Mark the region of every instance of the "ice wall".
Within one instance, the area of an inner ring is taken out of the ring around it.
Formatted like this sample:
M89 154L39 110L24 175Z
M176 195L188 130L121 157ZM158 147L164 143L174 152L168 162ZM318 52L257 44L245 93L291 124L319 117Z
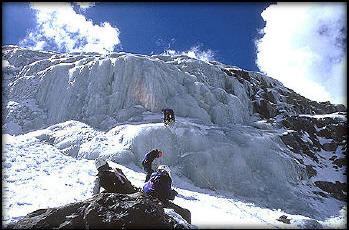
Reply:
M26 59L21 62L24 66L20 72L14 79L7 100L35 99L37 106L44 109L47 114L45 121L49 125L73 119L82 121L98 128L109 129L118 123L123 122L138 114L146 111L155 112L160 112L162 108L167 107L173 108L177 116L195 118L209 124L243 123L249 120L252 113L252 108L243 86L235 79L227 76L215 66L194 59L186 61L185 67L176 65L170 62L165 62L157 57L150 58L146 56L121 53L116 53L104 56L75 54L53 54L49 55L45 53L31 62ZM9 65L18 66L18 59L14 59L12 55L7 55Z

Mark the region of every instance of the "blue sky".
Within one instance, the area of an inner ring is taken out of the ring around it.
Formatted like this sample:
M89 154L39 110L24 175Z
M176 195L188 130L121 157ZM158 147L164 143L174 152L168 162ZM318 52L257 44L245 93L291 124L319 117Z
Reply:
M121 44L114 50L122 50L126 52L146 54L156 54L164 52L168 48L178 51L185 51L198 45L201 50L212 50L215 54L217 61L238 66L250 70L259 70L255 64L256 52L254 41L258 36L258 30L263 28L264 22L260 14L270 4L264 3L222 3L218 4L208 3L135 3L131 4L126 2L120 3L104 2L106 3L98 3L84 11L74 6L77 12L92 20L94 24L109 23L120 30L119 40ZM27 31L35 27L35 11L31 10L28 3L5 3L3 9L5 14L3 40L3 44L18 44L20 40L25 38Z
M163 2L135 3L129 2L115 3L111 2L81 3L8 3L2 3L3 19L2 44L15 44L34 49L54 50L66 52L73 51L94 51L101 52L120 51L150 55L162 53L175 54L184 54L204 60L214 60L248 70L262 72L281 81L284 85L313 100L322 101L329 100L333 103L346 103L346 90L344 86L346 78L346 3L310 3L306 4L296 3L269 3L257 2L239 3L235 2L217 3L181 3Z

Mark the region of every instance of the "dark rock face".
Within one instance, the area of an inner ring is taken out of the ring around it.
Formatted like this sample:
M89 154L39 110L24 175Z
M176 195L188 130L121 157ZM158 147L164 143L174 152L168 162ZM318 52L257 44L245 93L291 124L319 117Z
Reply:
M254 101L253 104L253 110L255 113L259 113L261 116L262 117L268 119L273 117L277 115L278 113L278 112L270 101L263 99L259 100L261 101Z
M343 150L347 150L347 138L346 121L338 120L340 119L326 117L317 119L317 118L306 117L300 116L285 116L281 123L285 128L290 129L296 131L296 132L288 134L288 136L294 136L292 137L281 137L285 144L289 144L293 147L295 146L294 141L301 145L300 141L306 144L304 140L300 138L303 134L307 136L311 142L307 144L309 149L313 151L319 151L322 149L326 151L335 152L339 146ZM319 137L327 139L331 141L323 144L320 144Z
M132 194L102 193L84 201L69 204L56 208L40 209L27 215L13 224L6 226L11 229L35 229L62 228L87 229L94 228L103 229L146 228L153 229L164 228L168 229L191 228L191 224L183 224L179 223L172 217L164 213L163 205L162 207L156 198L149 197L140 192ZM184 217L190 220L190 211L183 209L188 216ZM178 205L176 209L181 209Z
M253 93L249 95L254 107L254 113L259 114L262 119L268 119L280 114L326 114L338 112L346 112L346 107L341 104L335 105L330 103L329 101L325 102L318 102L310 100L290 89L284 86L276 80L265 76L257 75L253 75L251 72L240 69L230 68L229 67L220 69L228 76L235 78L242 84L250 85L252 89Z
M335 198L343 201L347 201L347 195L346 197L347 189L347 185L346 183L342 183L338 181L335 183L324 181L316 181L315 184L317 187L324 191L328 193Z
M315 166L319 161L319 156L317 152L322 151L332 152L334 155L325 160L332 163L332 168L335 170L347 166L346 154L347 144L347 140L346 121L340 119L329 117L318 118L301 116L285 116L281 123L283 127L293 131L279 137L289 149L296 154L307 155L313 160ZM346 201L346 189L347 183L341 183L337 181L335 183L328 181L314 181L315 186L322 190L324 192L314 191L314 193L326 197L331 196L339 200ZM307 173L309 178L315 177L317 173L316 169L314 169L313 165L305 165ZM339 158L337 154L340 152L344 157ZM320 139L327 141L321 144Z
M286 135L280 136L281 139L288 148L293 152L297 154L302 154L306 155L310 157L316 162L318 162L318 158L315 153L315 147L311 144L304 141L299 133L289 133Z
M315 171L311 165L306 165L306 170L310 178L317 175L316 169Z
M235 68L226 67L221 69L226 75L237 79L241 84L249 86L248 94L253 106L253 113L262 119L266 119L268 123L272 123L277 126L289 131L280 136L281 141L285 144L287 148L295 154L298 162L303 165L307 173L308 177L321 191L313 191L313 193L326 197L331 196L342 201L346 199L346 183L323 181L316 181L317 170L326 166L330 170L338 171L338 169L347 166L347 128L346 113L347 109L343 104L336 105L329 102L318 102L310 100L298 94L293 90L283 86L281 82L261 74L250 72ZM335 116L326 116L318 117L310 115L325 115L334 113L341 115L345 115L345 119L341 119ZM325 157L319 153L324 151L328 152L329 157ZM313 162L305 164L304 158L310 159ZM346 175L345 171L342 175Z

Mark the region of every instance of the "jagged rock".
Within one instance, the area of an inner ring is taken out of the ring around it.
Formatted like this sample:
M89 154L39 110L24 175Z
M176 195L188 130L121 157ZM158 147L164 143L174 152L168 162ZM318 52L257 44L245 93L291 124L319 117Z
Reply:
M274 94L270 91L266 91L268 92L265 92L265 98L267 98L267 100L273 103L277 103L277 99Z
M283 216L280 216L277 220L284 223L289 224L290 224L290 220L289 218L288 220L286 215L281 215Z
M232 69L232 72L238 76L248 81L250 81L251 78L250 77L247 71L235 69Z
M321 129L318 133L318 135L321 137L323 137L327 139L331 139L332 138L332 134L330 130L328 129L330 128L325 127L327 128Z
M346 140L347 132L346 123L344 122L339 121L335 119L327 118L322 118L317 121L316 124L318 128L322 128L322 129L318 131L317 135L329 139L333 139L338 142L343 142L341 141Z
M229 71L229 70L222 68L221 70L229 76L233 76L232 72Z
M332 152L336 150L338 145L336 143L332 142L328 143L324 143L322 146L324 150Z
M261 117L266 119L274 117L278 112L272 104L272 103L264 99L259 100L261 101L255 101L253 102L253 106L254 112L258 113L262 116Z
M306 170L309 176L309 178L310 178L317 175L316 169L315 171L311 165L306 165Z
M315 133L316 131L316 130L313 123L312 124L312 119L308 117L291 116L287 116L283 119L282 124L283 122L284 126L293 130L300 131L304 131L310 134Z
M318 158L315 154L313 148L312 150L313 146L310 143L304 142L298 133L288 133L288 134L280 136L281 140L283 141L285 145L289 147L291 151L297 154L303 154L307 155L313 159L314 161L318 162Z
M346 183L342 183L338 181L335 182L337 183L334 183L326 181L315 181L314 184L319 188L324 191L328 193L335 198L344 201L346 201L347 197L346 195L347 189L347 185Z
M347 166L347 159L345 158L339 158L341 159L337 159L333 161L333 164L337 165L339 167Z
M109 228L119 229L123 228L165 228L167 229L192 228L191 224L186 224L180 223L171 216L164 213L163 207L159 204L157 199L146 196L140 192L128 195L113 193L101 193L81 202L77 202L54 208L40 209L30 213L13 224L6 226L10 229L31 229L56 228L60 229L65 228L83 229L98 228L102 229ZM191 215L188 210L183 209L182 214ZM181 208L177 205L177 210ZM191 217L185 216L186 219Z

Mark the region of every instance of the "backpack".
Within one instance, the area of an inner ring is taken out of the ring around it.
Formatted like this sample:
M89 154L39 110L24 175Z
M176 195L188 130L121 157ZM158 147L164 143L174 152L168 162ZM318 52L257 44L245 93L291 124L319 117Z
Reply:
M121 169L116 169L115 171L111 170L103 170L98 172L98 174L100 186L104 188L107 192L116 193L124 193L128 194L136 192L135 188L122 172Z
M164 174L159 172L155 172L151 177L150 179L151 183L151 190L155 192L160 200L167 199L168 199L168 195L170 190L172 181L170 177Z

